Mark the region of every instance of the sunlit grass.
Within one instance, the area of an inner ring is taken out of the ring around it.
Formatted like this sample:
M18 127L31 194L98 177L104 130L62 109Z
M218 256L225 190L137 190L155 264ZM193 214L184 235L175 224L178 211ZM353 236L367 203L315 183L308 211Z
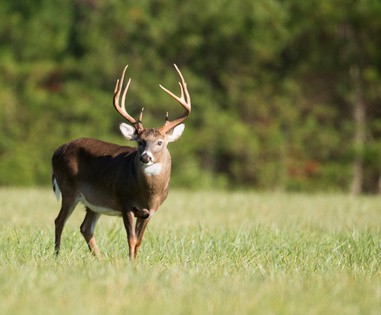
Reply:
M379 314L381 302L381 197L350 197L343 195L317 195L241 192L200 192L172 191L168 199L149 224L138 260L135 264L129 264L126 237L121 218L102 217L96 229L96 237L102 253L102 260L92 258L78 229L85 213L79 208L69 220L63 234L61 255L57 258L53 255L54 219L58 213L59 205L51 192L45 189L4 189L0 189L0 311L5 314L30 313L79 314L276 314Z

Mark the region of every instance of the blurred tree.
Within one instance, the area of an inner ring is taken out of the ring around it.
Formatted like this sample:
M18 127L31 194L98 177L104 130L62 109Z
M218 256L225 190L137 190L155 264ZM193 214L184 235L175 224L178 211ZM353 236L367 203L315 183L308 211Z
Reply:
M146 0L133 3L120 0L21 1L0 2L0 185L48 184L50 176L50 157L56 146L75 137L85 136L123 143L116 127L120 119L112 109L111 100L115 82L125 64L130 64L127 75L133 78L127 101L129 111L136 116L141 107L146 107L144 120L147 126L161 125L166 110L175 117L182 110L158 88L158 83L175 90L176 74L171 64L176 61L186 77L192 97L193 111L180 144L171 147L174 163L173 180L176 185L190 187L254 187L262 189L312 190L329 189L374 192L381 188L381 109L381 59L380 55L381 3L376 0L309 0L208 1Z

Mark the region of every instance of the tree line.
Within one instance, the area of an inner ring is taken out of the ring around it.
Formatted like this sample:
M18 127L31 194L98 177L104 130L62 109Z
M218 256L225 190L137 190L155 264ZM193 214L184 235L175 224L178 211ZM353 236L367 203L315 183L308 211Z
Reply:
M123 144L118 129L119 117L112 107L112 96L115 83L125 65L129 64L127 75L132 81L126 103L130 113L137 116L141 107L145 107L144 126L161 126L167 110L173 118L182 111L159 87L159 83L173 90L177 89L177 76L172 64L176 63L184 74L192 99L192 112L181 140L170 148L173 158L173 181L175 186L195 188L246 188L312 191L326 190L374 193L381 191L381 18L381 2L377 0L263 0L211 1L147 0L140 1L106 0L21 0L0 2L0 185L47 185L50 180L50 157L57 146L76 137L92 137Z

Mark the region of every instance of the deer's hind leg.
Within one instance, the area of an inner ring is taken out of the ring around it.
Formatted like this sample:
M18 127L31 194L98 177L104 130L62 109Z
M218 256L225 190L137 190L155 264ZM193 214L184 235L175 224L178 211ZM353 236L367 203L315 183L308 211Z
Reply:
M96 244L96 242L94 236L94 232L96 224L100 216L101 215L91 210L90 208L86 207L86 215L82 224L80 228L80 230L86 241L90 250L95 256L99 256L100 252Z
M63 196L62 201L62 203L60 211L56 219L55 220L55 253L58 255L60 249L61 239L62 232L65 224L70 216L74 210L78 202L75 198L68 198Z

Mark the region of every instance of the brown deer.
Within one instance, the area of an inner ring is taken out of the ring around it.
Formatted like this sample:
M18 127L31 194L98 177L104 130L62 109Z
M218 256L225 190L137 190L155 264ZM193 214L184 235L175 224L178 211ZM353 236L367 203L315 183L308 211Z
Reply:
M122 95L123 82L127 66L124 69L121 79L117 80L114 92L113 103L116 111L132 125L121 123L120 128L122 134L128 140L133 140L137 142L137 147L122 146L90 138L80 138L62 145L55 152L52 158L53 173L52 177L54 190L58 200L62 193L62 205L59 213L55 221L55 252L59 253L62 231L67 220L79 202L83 203L86 208L86 214L80 230L86 241L91 252L97 256L99 252L94 236L94 229L101 214L116 216L122 216L127 235L129 248L129 256L132 261L137 255L145 229L151 217L165 200L168 194L171 169L171 157L167 148L167 144L178 139L182 134L184 127L182 123L191 112L191 104L190 97L185 81L178 67L174 65L180 77L181 96L179 97L160 85L163 90L182 105L185 109L184 113L174 120L170 122L167 112L165 122L161 128L144 128L142 124L143 108L137 121L125 110L125 99L131 80L130 78L127 83Z

